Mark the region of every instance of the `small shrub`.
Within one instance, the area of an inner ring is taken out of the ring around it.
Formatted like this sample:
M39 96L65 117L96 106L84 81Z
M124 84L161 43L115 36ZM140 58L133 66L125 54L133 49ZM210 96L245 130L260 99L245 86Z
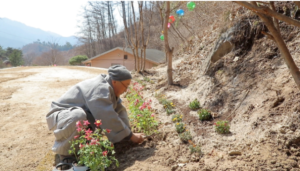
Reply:
M185 143L186 143L190 140L192 140L192 137L189 131L188 131L181 133L179 136L181 140Z
M196 153L200 155L202 154L201 147L198 145L191 145L189 146L190 152L191 154Z
M216 132L220 134L226 134L230 133L230 127L228 123L228 121L216 121L218 122L214 123Z
M204 109L202 109L198 111L199 119L202 121L206 120L210 120L212 118L211 114L208 110Z
M176 110L172 109L166 108L166 111L169 116L171 114L176 112L174 111Z
M181 133L185 131L185 126L181 121L179 124L179 122L175 124L176 130L178 133Z
M193 110L196 110L200 108L200 104L198 100L196 99L189 104L189 108Z
M181 122L182 120L182 115L178 114L176 114L172 116L172 122Z
M150 79L147 77L143 77L144 79L144 81L149 82L150 82Z

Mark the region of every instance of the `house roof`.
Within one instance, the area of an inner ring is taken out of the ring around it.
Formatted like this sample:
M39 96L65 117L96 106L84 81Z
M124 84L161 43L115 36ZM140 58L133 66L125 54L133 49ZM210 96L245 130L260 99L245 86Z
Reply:
M158 63L157 64L165 62L165 54L161 51L154 49L146 49L146 59L154 63ZM111 52L118 49L124 51L133 55L132 50L133 49L127 48L118 47L114 48L110 50L103 53L97 55L87 60L83 61L83 63L85 63L89 62L94 59ZM141 50L139 48L139 55L141 54Z

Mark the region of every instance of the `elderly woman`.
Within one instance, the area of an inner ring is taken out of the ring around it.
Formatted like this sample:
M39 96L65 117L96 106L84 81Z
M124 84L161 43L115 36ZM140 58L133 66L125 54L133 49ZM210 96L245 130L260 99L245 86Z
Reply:
M143 134L132 133L129 123L127 113L125 108L121 103L120 95L125 92L130 84L132 77L129 71L124 66L118 65L108 68L108 75L102 74L94 78L83 81L70 88L69 90L56 101L52 102L50 110L46 117L49 130L54 130L55 140L52 150L56 153L60 155L61 159L68 155L68 151L70 148L70 142L78 133L76 130L76 122L86 120L90 122L93 129L95 120L101 120L102 122L101 129L111 129L110 133L106 135L113 144L125 140L130 140L135 143L139 143L143 142Z

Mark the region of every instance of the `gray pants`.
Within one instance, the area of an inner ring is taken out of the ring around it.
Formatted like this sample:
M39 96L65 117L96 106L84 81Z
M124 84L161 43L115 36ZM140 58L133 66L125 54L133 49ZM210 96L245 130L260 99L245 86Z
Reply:
M52 149L56 154L65 155L70 155L67 150L70 150L70 145L69 141L73 140L75 135L79 135L79 134L76 129L76 122L79 121L87 120L87 118L88 118L86 113L82 108L78 107L72 107L65 110L59 111L59 112L57 116L57 123L56 128L54 131L55 139L56 137L55 142L52 148Z

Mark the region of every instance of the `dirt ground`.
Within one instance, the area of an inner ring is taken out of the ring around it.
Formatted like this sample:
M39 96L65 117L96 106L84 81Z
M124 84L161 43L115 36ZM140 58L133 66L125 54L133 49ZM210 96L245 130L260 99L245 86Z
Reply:
M26 171L31 170L52 170L53 159L54 155L51 150L54 141L54 137L52 131L48 131L45 116L49 109L51 102L57 99L69 88L73 85L85 79L94 77L100 73L106 73L106 70L94 69L92 68L88 69L77 67L17 67L19 68L3 69L0 70L0 123L1 127L0 136L0 162L1 170L22 170Z

